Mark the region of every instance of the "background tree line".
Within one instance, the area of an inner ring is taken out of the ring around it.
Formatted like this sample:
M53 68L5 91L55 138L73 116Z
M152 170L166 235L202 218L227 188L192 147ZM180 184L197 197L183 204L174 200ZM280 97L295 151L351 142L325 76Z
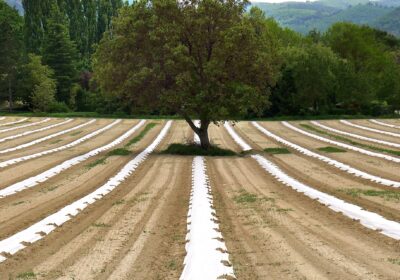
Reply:
M91 67L91 57L104 32L112 27L112 18L117 15L119 9L126 4L121 0L23 0L24 15L20 16L17 11L7 5L4 0L0 0L0 101L11 109L13 104L18 103L18 108L23 110L50 111L91 110L96 105L88 103L96 99L90 87Z
M25 13L23 17L0 0L0 100L9 106L10 97L25 109L41 111L96 111L102 113L113 113L117 112L129 114L144 113L157 114L161 113L176 114L178 109L172 108L165 109L160 98L156 94L159 85L151 84L153 88L141 89L146 73L139 71L128 77L122 70L138 70L139 68L129 69L129 63L140 58L145 63L155 55L149 52L143 55L130 45L129 38L137 34L128 28L141 26L144 14L137 17L133 14L130 7L121 0L27 0L23 1ZM267 60L256 63L267 66L265 80L269 87L260 99L264 105L263 116L337 114L365 114L372 115L389 114L400 109L400 39L380 30L348 23L335 23L324 34L313 30L305 36L278 25L275 20L266 17L254 8L250 13L264 26L256 30L263 33L265 44L263 57ZM147 92L142 97L152 106L142 106L132 90ZM135 43L147 42L146 36L155 36L160 34L147 33L146 26L142 25L142 40ZM109 69L110 65L106 59L112 52L115 65L122 65L117 69ZM127 37L118 47L113 43L117 36ZM255 110L247 110L244 115L248 117L255 117ZM235 56L248 55L243 45L243 54L235 52ZM175 99L181 98L180 92L175 92ZM124 78L130 83L118 83ZM203 30L198 30L200 41ZM165 45L169 42L159 41ZM95 47L100 43L100 48Z

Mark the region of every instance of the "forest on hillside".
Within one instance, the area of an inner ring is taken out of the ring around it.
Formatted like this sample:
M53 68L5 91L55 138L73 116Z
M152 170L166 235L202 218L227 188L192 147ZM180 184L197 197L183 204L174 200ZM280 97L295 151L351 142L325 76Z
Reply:
M337 0L321 0L314 2L307 2L303 3L299 2L269 3L255 3L253 4L263 10L268 16L273 17L283 26L305 34L314 29L323 32L327 30L332 24L342 21L363 25L368 25L388 32L396 36L400 36L400 17L398 16L400 12L400 1L395 0L391 1L387 0L374 1L364 0L343 1Z
M23 14L9 5L4 0L0 0L0 103L3 110L46 112L97 112L103 114L176 114L178 109L165 108L162 94L172 94L176 100L182 97L184 93L167 91L163 79L173 79L175 83L183 83L176 77L166 77L155 74L160 65L159 59L170 53L169 44L158 32L157 26L141 25L146 18L137 17L135 13L141 4L155 1L143 1L130 5L121 0L40 0L22 0ZM264 15L257 7L248 7L240 17L251 22L245 27L255 33L246 46L243 41L234 39L241 51L229 57L239 67L244 59L258 69L256 73L262 75L264 66L264 76L258 76L257 90L261 89L259 97L264 101L260 116L343 114L355 114L376 115L391 114L400 108L400 39L391 33L371 27L345 22L327 24L324 32L313 30L302 34L282 26L275 20L268 17L268 8L263 7ZM239 83L229 85L240 99L252 92L246 88L246 82L254 83L249 76L239 84L242 73L213 73L213 76L236 75ZM212 38L216 51L206 56L205 68L215 67L212 56L220 55L217 48L229 47L219 42L221 33ZM184 38L177 39L179 50L185 52L191 50ZM256 48L255 40L261 40L263 48L257 49L257 59L253 58L249 48ZM381 21L388 31L392 27L391 16ZM189 24L211 24L205 16ZM250 108L244 113L245 117L253 117L260 113ZM197 39L200 46L206 38L201 28ZM196 57L185 57L185 63L197 64ZM394 13L398 13L395 8L381 8ZM141 50L148 43L148 53ZM329 9L325 7L319 11L329 13ZM212 86L225 86L217 81ZM146 107L141 104L144 99L148 102ZM183 59L172 56L172 60Z

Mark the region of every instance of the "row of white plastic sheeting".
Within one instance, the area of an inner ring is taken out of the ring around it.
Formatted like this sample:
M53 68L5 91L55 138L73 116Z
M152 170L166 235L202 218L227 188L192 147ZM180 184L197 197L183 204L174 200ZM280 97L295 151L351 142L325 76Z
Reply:
M285 121L283 121L282 124L290 129L307 136L318 140L321 141L334 145L350 150L364 154L370 156L384 159L390 161L398 163L400 163L400 158L398 158L380 153L370 151L350 145L335 141L326 138L307 132L292 125Z
M60 131L55 133L23 144L10 148L2 150L0 150L0 154L4 154L10 152L26 148L33 145L46 141L55 137L57 137L84 127L93 123L97 121L95 120L91 120L89 121L74 127ZM65 121L54 125L37 130L34 132L46 130L70 122L73 119L69 119ZM2 138L5 139L7 138Z
M66 119L65 121L47 126L38 129L27 131L15 135L7 136L9 137L0 138L0 142L4 142L10 140L25 136L35 133L40 132L54 128L68 123L72 121L72 119Z
M201 143L199 136L198 137L197 133L194 133L194 142L196 145L200 145ZM194 120L193 122L195 126L199 128L201 124L199 120Z
M0 168L4 168L11 165L23 162L24 161L40 157L46 155L64 150L75 146L94 137L118 124L122 120L117 120L102 128L88 134L74 141L62 146L33 154L12 159L1 162L0 163Z
M352 219L360 221L361 224L366 227L373 230L377 230L381 233L396 240L400 240L400 223L389 220L375 213L367 211L356 205L348 203L335 197L317 190L300 182L286 174L276 165L260 155L252 155L252 158L256 160L260 165L264 169L280 182L299 192L304 194L312 199L317 199L322 204L336 212L340 212L344 215ZM237 134L236 137L241 138ZM245 142L242 138L241 141Z
M349 126L358 128L364 130L373 132L377 133L391 136L396 137L400 137L400 134L391 132L385 131L380 130L368 127L355 124L345 120L340 120L340 122L344 124Z
M4 117L0 117L0 120L4 120L6 118Z
M322 124L316 121L311 121L311 123L319 127L324 129L335 133L352 137L358 139L370 142L376 143L393 147L400 148L400 144L395 143L387 141L377 139L363 136L357 134L351 133L336 129L330 127Z
M244 152L249 151L253 149L241 138L231 126L228 122L227 120L224 124L224 126L235 142L241 147Z
M23 118L21 119L16 121L5 123L0 124L0 126L5 126L15 124L21 123L26 121L27 120L29 119L27 118Z
M341 170L353 175L382 185L394 187L399 188L400 186L400 182L382 178L378 176L372 175L363 171L359 170L348 165L319 154L311 151L307 149L288 141L272 133L261 126L255 122L251 122L255 127L267 136L305 155L322 161Z
M1 241L0 242L0 253L12 255L25 248L27 243L33 243L41 239L72 218L77 215L87 207L111 192L132 174L137 168L141 164L163 139L167 133L171 125L171 120L164 127L158 136L151 145L129 162L113 177L108 180L105 184L86 196L70 204L53 214L25 229ZM5 260L4 256L0 261L0 262ZM140 123L143 124L144 120Z
M137 124L121 136L116 139L110 143L101 147L95 149L84 154L65 161L62 163L52 168L37 175L16 183L5 188L0 190L0 198L12 195L23 190L33 187L41 183L46 181L51 178L68 169L100 153L110 149L115 146L119 144L130 136L146 122L143 120ZM113 122L114 125L121 120L116 120L118 121ZM112 126L108 125L108 129Z
M286 174L274 164L263 157L259 155L251 155L263 168L280 182L299 192L304 194L312 199L316 199L322 204L337 212L341 213L350 218L359 221L364 226L370 229L379 231L380 233L400 241L400 223L386 219L380 215L369 211L364 210L360 207L346 202L333 196L327 194L314 189L300 182Z
M371 119L370 121L376 124L383 126L394 128L399 128L400 130L400 126L395 125L386 123L380 121L374 120L376 119Z
M40 121L27 124L13 127L5 129L0 130L0 133L11 131L32 126L33 126L47 122L51 120L51 118L48 118L44 119Z
M187 242L185 247L187 254L184 260L184 268L179 280L210 280L225 279L223 276L235 277L233 268L229 263L229 255L226 247L216 219L216 214L213 208L213 201L206 171L206 167L204 158L198 156L194 158L192 166L192 188L187 223L188 232L186 238Z

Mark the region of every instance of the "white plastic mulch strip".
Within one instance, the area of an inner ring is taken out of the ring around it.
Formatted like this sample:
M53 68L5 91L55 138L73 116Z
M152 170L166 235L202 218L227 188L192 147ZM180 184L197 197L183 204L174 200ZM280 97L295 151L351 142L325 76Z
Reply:
M110 143L101 147L95 149L84 154L65 161L62 163L52 168L37 175L16 183L5 188L0 190L0 198L3 198L9 196L26 189L31 188L41 183L46 181L51 178L68 169L86 160L119 144L130 136L145 123L144 119L137 124L125 133ZM116 121L111 124L115 124L121 120Z
M18 134L2 138L0 138L0 142L2 142L14 139L28 135L35 133L40 132L47 130L63 125L72 121L74 119L66 119L65 121L58 123L52 125L46 126L42 128L37 129L23 132L23 133Z
M314 189L306 185L287 175L274 164L263 157L259 155L251 155L263 168L280 182L309 197L317 200L324 205L336 212L340 212L344 215L352 219L360 221L361 224L366 227L373 230L377 230L382 234L400 241L400 223L389 220L373 212L367 211L356 205L348 203L335 197Z
M224 126L225 128L231 136L236 143L241 147L243 151L249 151L253 149L236 133L236 132L227 121L226 123L225 121Z
M394 187L399 188L400 186L400 182L387 179L379 177L365 172L352 167L348 165L332 159L328 157L318 154L300 146L286 140L272 133L261 126L255 122L251 122L255 127L267 136L305 155L322 161L341 170L353 175L354 176L362 178L382 185Z
M6 123L0 124L0 126L5 126L15 124L21 123L29 119L27 118L22 118L24 119L19 119L21 120Z
M370 119L369 121L379 125L393 128L397 128L400 129L400 126L395 125L386 123L379 121L378 121L374 119Z
M27 124L19 126L9 128L0 130L0 133L11 131L19 129L28 127L33 126L50 121L51 119L52 118L47 118L45 119L44 119L40 121Z
M171 126L171 121L168 121L153 143L124 166L115 176L111 178L102 186L93 192L65 207L53 214L25 229L5 239L0 241L0 253L12 255L25 248L27 243L33 243L41 239L72 218L77 215L87 207L111 192L132 174L137 168L141 164L163 139ZM5 260L4 256L0 258L0 262Z
M290 129L307 136L327 143L341 147L346 149L355 151L370 156L384 159L390 161L398 163L400 163L400 158L397 158L392 156L374 152L370 151L350 145L335 141L307 132L292 125L285 121L283 121L282 124Z
M256 160L260 165L263 168L280 182L305 195L313 199L317 199L322 204L336 212L340 212L344 215L352 219L360 221L361 224L366 227L373 230L377 230L381 233L396 240L400 240L400 223L389 220L375 213L367 211L356 205L348 203L335 197L314 189L300 182L283 172L278 166L259 155L252 155L252 158Z
M216 220L216 214L213 205L211 191L206 172L206 168L205 161L203 157L198 156L194 158L192 166L192 189L189 208L187 225L188 231L186 238L186 250L187 254L184 260L184 268L179 280L210 280L225 279L223 276L235 277L233 268L229 263L229 255L219 230L219 226Z
M362 140L376 143L393 147L400 148L400 144L395 143L377 139L363 136L356 134L343 131L332 128L328 126L322 124L316 121L311 121L311 123L319 127L324 129L335 133L352 137L358 139Z
M87 122L62 131L57 132L53 134L37 139L30 142L26 143L10 148L2 150L0 150L0 154L2 154L22 149L42 142L46 141L55 137L63 135L70 132L81 128L96 122L96 120L91 120ZM41 131L56 127L70 122L73 119L71 119L66 120L66 121L37 130L35 132ZM11 139L13 139L16 137L10 136L11 137L2 138L7 140Z
M8 166L22 162L28 160L40 157L46 155L64 150L72 147L82 143L90 139L111 128L120 122L121 122L121 120L117 120L102 128L88 134L74 141L62 146L48 150L47 150L33 154L0 162L0 168L4 168Z
M194 142L196 145L200 145L201 142L199 137L196 132L195 134L194 132ZM194 120L193 122L196 127L200 127L200 121L198 120Z
M345 120L340 120L340 122L349 126L355 127L360 129L377 133L387 135L396 137L400 137L400 134L391 132L385 131L380 130L355 124Z
M0 117L0 120L4 120L6 118L4 117Z

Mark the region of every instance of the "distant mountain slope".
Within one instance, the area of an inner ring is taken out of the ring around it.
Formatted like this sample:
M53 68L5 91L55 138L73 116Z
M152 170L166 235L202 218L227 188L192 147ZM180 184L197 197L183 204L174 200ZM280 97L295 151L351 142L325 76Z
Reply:
M324 31L335 22L344 21L359 24L365 24L382 28L386 31L396 34L398 34L392 30L396 30L396 24L400 27L400 17L396 14L390 14L396 10L392 5L394 0L382 0L378 2L371 2L367 0L323 0L316 2L297 3L293 2L279 3L274 4L268 3L253 3L253 5L260 7L269 16L273 17L282 25L290 28L302 33L306 33L313 29ZM385 6L381 5L384 1L387 5ZM349 3L357 5L348 6ZM400 4L400 0L396 2Z
M19 12L21 14L23 14L23 11L22 0L6 0L4 1L12 7L16 8Z
M326 17L320 18L315 20L311 20L305 23L303 30L299 30L302 32L306 32L314 28L319 30L324 31L329 28L333 24L338 21L351 22L356 24L365 25L372 25L381 18L394 11L394 8L380 6L373 4L367 4L363 5L358 5L350 7L347 9L343 10L336 14ZM397 21L400 21L399 17Z
M377 20L373 25L373 26L391 33L397 36L400 36L400 8L396 9Z

